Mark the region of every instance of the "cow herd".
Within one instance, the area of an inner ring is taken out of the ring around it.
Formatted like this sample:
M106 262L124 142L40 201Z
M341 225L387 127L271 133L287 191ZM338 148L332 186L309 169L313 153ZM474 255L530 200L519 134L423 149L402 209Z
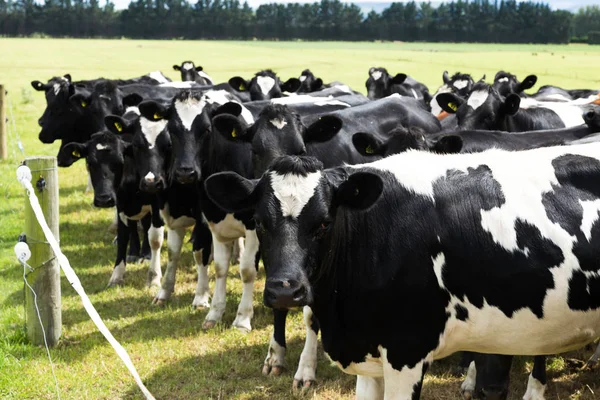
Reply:
M192 228L192 247L198 278L192 306L208 309L202 329L210 329L222 320L226 303L226 281L229 264L239 261L243 292L232 326L246 333L252 329L254 283L261 258L266 272L264 304L273 309L274 329L262 370L265 375L281 375L286 355L285 327L288 310L303 306L307 340L292 385L308 389L316 379L317 341L319 330L325 353L345 372L357 375L357 399L419 399L424 374L431 362L462 350L466 379L461 388L465 398L507 399L512 354L536 356L524 399L543 400L546 383L545 356L579 348L600 338L600 106L598 90L568 90L547 84L531 95L523 93L537 84L535 74L522 79L500 70L490 85L467 74L444 72L442 84L435 92L405 74L392 75L383 67L368 70L366 97L340 82L325 83L308 69L284 82L271 70L262 70L249 79L237 76L219 84L191 60L172 67L181 73L182 82L172 82L158 71L134 79L73 81L69 75L31 83L36 90L45 92L47 106L41 118L39 139L46 144L61 140L58 164L63 168L85 158L97 207L116 207L117 255L109 286L124 284L126 262L149 259L147 285L159 287L153 303L168 302L175 289L176 276L186 228ZM159 256L167 226L168 260L164 274ZM207 269L213 259L216 283L211 297ZM600 359L600 346L590 361Z

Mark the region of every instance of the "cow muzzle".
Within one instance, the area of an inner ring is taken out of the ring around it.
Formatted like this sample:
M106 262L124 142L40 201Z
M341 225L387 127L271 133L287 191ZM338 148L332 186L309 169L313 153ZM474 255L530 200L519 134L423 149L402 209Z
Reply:
M175 171L174 176L177 181L178 182L185 185L187 184L191 184L195 183L198 179L198 173L192 168L180 168L176 170Z
M161 177L156 177L152 179L148 179L147 177L141 180L140 185L140 190L149 193L155 193L164 190L166 187L164 179Z
M105 195L98 195L94 196L94 206L100 208L107 208L114 207L116 203L115 200L113 196L109 194Z
M307 305L308 295L308 291L305 285L296 280L280 279L276 280L268 280L265 287L264 296L264 303L267 307L279 309L286 309L303 306Z

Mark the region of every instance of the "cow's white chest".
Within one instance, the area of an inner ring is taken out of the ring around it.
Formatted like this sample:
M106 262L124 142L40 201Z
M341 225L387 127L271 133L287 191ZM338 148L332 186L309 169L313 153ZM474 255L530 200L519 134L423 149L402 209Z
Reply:
M189 227L194 225L196 221L194 218L187 216L182 216L177 218L173 218L170 213L170 209L167 203L164 208L160 210L162 218L169 229L176 229Z
M141 219L146 216L150 211L151 213L151 206L149 205L145 205L141 207L141 211L137 214L132 216L128 216L123 212L119 212L119 217L123 223L127 226L128 226L128 220L132 220L137 221Z
M225 242L237 239L237 238L245 236L246 232L246 229L243 223L235 218L232 214L227 214L225 218L222 221L215 223L208 221L207 222L211 231L221 242Z
M275 82L274 78L267 76L259 76L255 79L257 79L257 83L261 91L264 95L267 95L274 86Z
M348 374L354 375L358 375L372 377L383 377L383 363L380 357L373 357L370 353L365 357L365 361L358 363L352 362L348 367L344 368L338 361L334 361L337 366L344 372ZM324 354L331 359L327 353Z

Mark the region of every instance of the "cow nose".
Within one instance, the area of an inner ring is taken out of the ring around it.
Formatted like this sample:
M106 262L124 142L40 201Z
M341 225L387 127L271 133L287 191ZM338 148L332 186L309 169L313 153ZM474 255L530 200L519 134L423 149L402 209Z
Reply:
M285 279L283 280L270 280L266 283L264 295L264 304L268 307L282 309L284 309L303 306L307 304L307 291L305 286L298 281Z
M483 399L490 400L506 400L508 396L507 390L502 388L491 388L487 389L482 389Z
M175 177L178 182L182 184L188 184L195 183L197 179L197 172L192 168L178 168L175 173Z
M157 177L153 176L151 177L147 176L141 180L140 185L140 189L145 192L150 193L155 193L165 189L165 185L164 180L161 176Z
M41 127L43 127L43 122L41 118L39 119L38 120L38 125Z
M115 200L112 195L108 194L104 194L106 195L96 195L94 198L94 206L101 208L109 208L115 206Z
M595 111L592 110L585 113L584 118L585 122L593 120L596 115Z

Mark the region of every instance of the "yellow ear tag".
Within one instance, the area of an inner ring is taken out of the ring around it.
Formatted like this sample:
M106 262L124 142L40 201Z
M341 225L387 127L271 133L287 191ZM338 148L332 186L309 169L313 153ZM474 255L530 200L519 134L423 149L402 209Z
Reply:
M453 103L448 103L448 107L451 109L456 112L458 108L458 105L456 103L452 102Z
M155 120L159 120L162 119L162 115L158 114L160 113L155 113L153 117Z
M236 129L234 128L231 133L231 136L234 138L238 136Z
M84 100L81 101L81 106L83 107L87 107L88 103Z
M366 153L369 154L374 154L375 152L375 151L371 145L368 145L365 150Z
M239 89L239 91L244 91L246 88L244 84L240 84Z
M72 153L73 156L79 158L81 157L80 153L76 150L75 149Z
M115 122L115 128L116 128L118 132L122 132L123 128L122 124L119 122Z

